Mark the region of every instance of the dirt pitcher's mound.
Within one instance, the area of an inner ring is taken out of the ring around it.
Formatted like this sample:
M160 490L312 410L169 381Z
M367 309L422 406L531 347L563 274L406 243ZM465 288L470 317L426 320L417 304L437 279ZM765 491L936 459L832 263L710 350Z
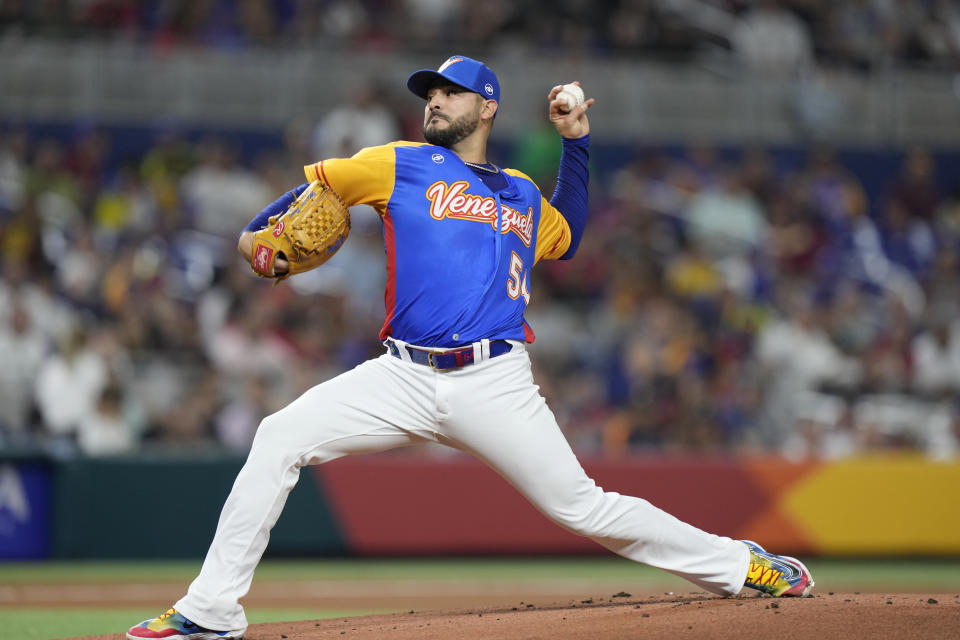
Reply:
M950 639L960 638L960 594L871 594L829 592L802 599L778 599L748 595L731 598L721 598L699 594L663 595L635 598L624 592L605 602L586 601L559 604L518 603L515 607L457 612L411 612L361 617L254 625L247 631L247 640L316 640L328 638L351 640L432 640L514 639L587 640L649 638L745 639L761 638L817 640L862 638L899 640L903 638ZM117 640L124 636L102 636L85 640Z

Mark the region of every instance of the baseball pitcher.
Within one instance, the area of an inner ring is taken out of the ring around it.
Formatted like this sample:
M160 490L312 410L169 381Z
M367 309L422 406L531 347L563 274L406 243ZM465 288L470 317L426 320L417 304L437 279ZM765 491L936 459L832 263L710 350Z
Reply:
M715 594L737 594L745 585L776 596L808 594L814 582L800 561L768 553L755 543L712 535L682 522L640 498L604 491L584 472L535 385L525 345L535 338L523 315L532 294L530 271L539 261L574 257L587 220L589 124L587 114L595 100L584 100L578 83L555 87L548 93L549 117L561 138L562 152L556 188L549 202L526 174L488 162L486 145L502 99L496 74L482 62L456 54L435 70L418 70L407 79L408 89L425 100L423 143L399 142L364 149L350 158L327 159L305 167L306 183L277 200L252 220L239 239L239 251L259 276L279 279L320 265L347 240L350 224L346 206L370 204L381 216L386 259L385 319L379 337L385 347L384 354L307 391L294 402L261 422L248 457L227 499L201 572L173 608L128 630L128 639L242 638L248 624L239 599L246 594L271 532L303 467L352 455L426 442L438 442L473 454L506 479L550 520L627 558L672 572Z

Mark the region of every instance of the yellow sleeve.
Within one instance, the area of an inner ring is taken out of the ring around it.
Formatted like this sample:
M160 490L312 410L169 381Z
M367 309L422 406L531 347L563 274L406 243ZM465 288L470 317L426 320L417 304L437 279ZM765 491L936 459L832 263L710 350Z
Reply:
M537 232L537 238L535 250L535 261L538 262L543 259L556 259L563 255L569 247L572 238L568 223L559 211L555 208L541 195L541 210ZM533 183L529 176L515 169L503 169L510 175L521 178Z
M546 199L541 196L541 211L535 253L537 263L543 259L557 259L563 255L569 247L571 242L571 234L569 226L566 220L559 211L550 204Z
M305 166L304 171L308 181L319 180L329 185L344 201L349 206L360 204L367 204L378 210L382 215L392 194L395 180L395 144L363 148L351 158L332 158Z

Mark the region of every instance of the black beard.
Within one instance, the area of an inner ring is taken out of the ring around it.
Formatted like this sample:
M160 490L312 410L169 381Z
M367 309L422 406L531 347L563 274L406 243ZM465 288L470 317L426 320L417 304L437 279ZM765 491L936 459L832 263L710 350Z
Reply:
M428 143L442 147L449 148L463 140L475 131L479 123L479 116L470 121L467 116L463 116L455 121L451 122L447 128L441 129L424 124L423 131L424 138Z

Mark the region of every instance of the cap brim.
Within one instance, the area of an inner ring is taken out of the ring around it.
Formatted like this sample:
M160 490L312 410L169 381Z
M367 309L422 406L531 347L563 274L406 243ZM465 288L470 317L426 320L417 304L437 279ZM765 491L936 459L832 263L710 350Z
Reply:
M411 74L407 81L407 86L410 91L421 98L426 99L428 91L435 81L440 79L458 86L463 86L438 72L434 70L426 69L422 69Z

